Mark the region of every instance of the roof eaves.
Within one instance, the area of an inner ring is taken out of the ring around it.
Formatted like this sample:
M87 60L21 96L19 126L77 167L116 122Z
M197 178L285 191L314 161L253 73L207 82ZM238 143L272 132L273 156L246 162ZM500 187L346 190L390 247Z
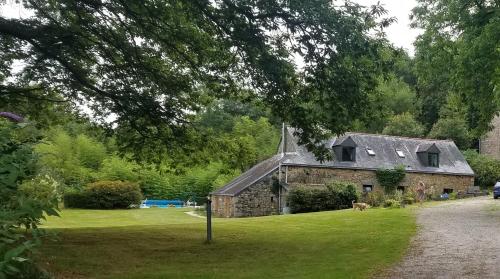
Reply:
M380 168L368 168L349 166L328 166L316 164L308 164L286 163L282 163L282 166L290 166L311 167L325 168L336 169L344 169L361 170L377 171ZM454 175L461 176L459 175L466 176L472 176L476 175L472 172L473 173L462 173L456 172L458 173L450 172L441 172L437 171L435 172L431 171L413 170L408 170L407 168L406 172L413 173L418 173L437 174Z
M247 186L243 187L238 191L232 194L222 193L217 193L217 191L212 192L209 194L214 195L218 195L231 196L235 196L239 195L242 191L253 185L271 173L275 171L280 167L278 166L270 170L256 179L247 184ZM229 190L228 188L227 190Z

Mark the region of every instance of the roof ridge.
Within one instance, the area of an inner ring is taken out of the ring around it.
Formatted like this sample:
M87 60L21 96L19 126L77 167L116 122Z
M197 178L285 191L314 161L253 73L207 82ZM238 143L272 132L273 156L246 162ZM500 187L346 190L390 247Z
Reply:
M444 139L424 138L413 137L399 136L392 135L380 134L370 133L358 132L347 132L343 135L367 135L372 136L387 137L405 139L419 140L426 141L435 141L440 142L438 141L447 142L453 142L453 140L448 139Z

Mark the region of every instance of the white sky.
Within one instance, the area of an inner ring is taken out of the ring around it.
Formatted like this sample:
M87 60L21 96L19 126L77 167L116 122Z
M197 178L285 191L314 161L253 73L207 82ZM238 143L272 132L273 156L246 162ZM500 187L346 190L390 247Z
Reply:
M409 18L411 11L417 4L416 0L353 0L358 3L367 6L376 4L380 2L388 12L387 16L397 18L397 22L390 25L385 31L389 41L398 47L401 47L407 50L412 57L414 53L414 48L413 43L418 35L422 33L422 30L410 28L410 20Z

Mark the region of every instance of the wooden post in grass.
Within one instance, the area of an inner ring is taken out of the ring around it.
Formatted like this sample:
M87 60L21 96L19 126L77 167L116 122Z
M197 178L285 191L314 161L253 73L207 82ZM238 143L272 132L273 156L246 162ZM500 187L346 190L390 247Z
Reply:
M212 239L212 227L211 223L212 219L211 208L212 201L210 196L208 196L207 199L206 211L207 225L207 243L210 243Z

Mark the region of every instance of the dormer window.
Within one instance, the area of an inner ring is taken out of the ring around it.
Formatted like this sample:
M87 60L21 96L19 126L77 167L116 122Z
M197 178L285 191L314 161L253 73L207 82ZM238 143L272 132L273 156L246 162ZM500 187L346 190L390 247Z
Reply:
M439 166L439 155L440 151L438 147L437 147L435 143L431 143L433 144L424 144L419 146L417 150L417 154L422 164L423 165L427 167L433 167L438 168Z
M356 159L356 149L357 145L354 141L349 135L347 138L341 139L336 142L335 143L332 147L336 157L338 161L349 162L354 162Z
M353 147L343 147L342 150L342 161L355 161L355 148Z
M431 167L439 167L439 154L437 153L428 153L428 166Z

